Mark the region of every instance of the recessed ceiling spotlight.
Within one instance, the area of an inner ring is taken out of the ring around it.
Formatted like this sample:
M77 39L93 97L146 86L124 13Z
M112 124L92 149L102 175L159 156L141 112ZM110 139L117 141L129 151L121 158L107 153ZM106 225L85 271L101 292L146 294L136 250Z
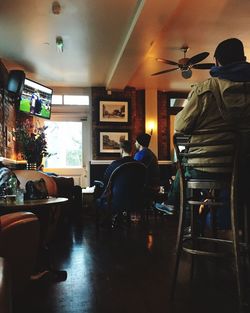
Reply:
M52 4L52 10L53 14L58 15L60 14L61 10L61 6L59 2L58 1L54 1Z

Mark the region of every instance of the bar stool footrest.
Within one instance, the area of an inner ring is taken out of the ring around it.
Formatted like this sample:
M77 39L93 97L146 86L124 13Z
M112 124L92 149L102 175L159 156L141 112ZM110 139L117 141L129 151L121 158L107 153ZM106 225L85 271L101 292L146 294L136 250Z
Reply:
M218 202L206 201L204 201L188 200L188 204L195 205L204 205L205 207L220 206L226 205L222 202Z
M219 258L224 257L229 253L222 253L206 251L198 249L194 249L185 247L181 248L186 252L193 255L206 256L214 257Z

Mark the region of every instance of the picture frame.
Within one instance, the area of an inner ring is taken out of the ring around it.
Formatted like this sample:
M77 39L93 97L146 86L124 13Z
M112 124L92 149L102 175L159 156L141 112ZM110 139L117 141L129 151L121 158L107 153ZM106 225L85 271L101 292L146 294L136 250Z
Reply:
M172 114L175 115L182 110L182 109L187 101L188 93L184 92L170 92L168 93L167 94L167 100L168 114Z
M98 139L98 152L97 150L98 155L105 156L117 156L120 152L120 144L119 146L120 141L124 140L128 140L130 139L130 135L129 131L125 130L109 130L103 129L105 130L99 130L97 135Z
M181 107L181 108L185 106L185 104L187 101L187 99L185 98L170 98L170 107Z
M167 159L169 159L173 161L176 161L175 156L174 145L173 141L174 129L175 116L182 110L187 101L188 96L188 92L168 92L167 95L167 124L168 126L166 134L167 136Z
M13 138L14 140L11 130L7 127L5 127L5 146L9 148L12 147L13 141L14 141Z
M125 100L99 100L99 123L119 123L128 124L129 122L129 101Z

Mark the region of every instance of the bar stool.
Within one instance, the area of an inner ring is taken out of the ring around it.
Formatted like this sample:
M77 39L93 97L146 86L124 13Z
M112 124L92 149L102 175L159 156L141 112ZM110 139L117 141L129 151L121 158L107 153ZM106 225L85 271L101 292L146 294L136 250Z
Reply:
M227 129L226 135L222 137L213 130L206 130L194 133L196 139L192 141L191 136L180 134L174 134L174 142L177 159L177 165L180 172L180 205L179 220L176 247L176 255L171 296L173 301L175 291L181 255L183 250L192 255L191 270L192 275L195 256L219 257L228 256L223 249L223 245L231 245L232 249L231 254L234 264L239 303L240 308L243 308L245 304L245 290L243 282L243 265L240 259L241 251L248 248L248 233L247 224L240 226L238 217L239 211L237 193L238 181L239 139L239 135ZM230 240L218 238L217 233L217 219L216 212L226 205L230 208L232 236ZM209 178L196 178L188 177L185 173L186 168L208 172L218 172L215 174L211 174ZM206 212L210 211L212 223L212 230L209 235L205 235L205 218L200 218L200 213L205 210ZM190 210L190 226L191 232L188 238L184 236L185 222L188 210ZM228 190L228 201L223 201L217 197L222 190ZM204 135L211 135L211 140L198 140ZM208 158L212 158L214 163L208 162ZM243 233L239 239L239 228ZM201 192L207 194L201 198Z

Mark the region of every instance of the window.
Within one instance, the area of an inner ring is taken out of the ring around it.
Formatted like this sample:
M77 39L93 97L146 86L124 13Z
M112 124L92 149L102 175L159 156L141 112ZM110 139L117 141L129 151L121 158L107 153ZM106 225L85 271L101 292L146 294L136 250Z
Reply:
M89 96L85 95L53 95L52 98L52 104L55 105L89 105Z
M78 167L82 167L82 122L62 122L46 121L44 125L48 126L47 131L48 152L52 154L49 158L47 158L45 163L45 167L50 168L57 168Z
M52 95L52 104L57 105L62 105L63 101L62 97L63 99L62 95Z
M89 96L79 95L64 95L64 104L67 105L89 105Z

